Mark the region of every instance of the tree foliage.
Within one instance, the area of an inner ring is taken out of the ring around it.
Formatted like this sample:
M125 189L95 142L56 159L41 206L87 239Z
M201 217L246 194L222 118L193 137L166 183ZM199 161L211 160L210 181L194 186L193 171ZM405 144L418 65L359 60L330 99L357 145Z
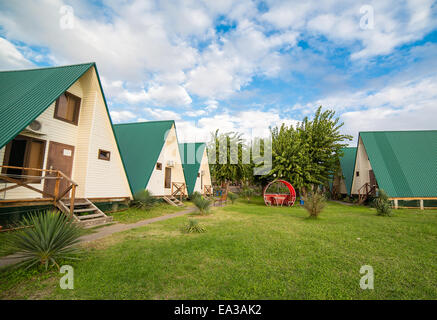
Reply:
M268 175L271 179L276 178L283 178L292 182L294 186L304 194L309 190L313 190L316 186L326 184L338 168L339 159L341 155L341 149L348 145L343 141L351 140L352 136L341 134L339 130L344 124L339 122L339 118L335 116L335 111L331 110L322 111L322 107L319 107L311 121L307 116L295 129L293 126L288 127L284 124L280 127L275 127L271 129L272 137L272 156L273 160L272 169Z

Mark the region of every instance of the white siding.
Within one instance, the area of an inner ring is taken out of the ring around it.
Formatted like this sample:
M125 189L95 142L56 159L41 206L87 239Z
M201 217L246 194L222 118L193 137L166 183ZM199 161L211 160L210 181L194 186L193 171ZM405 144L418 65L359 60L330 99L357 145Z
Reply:
M372 168L364 145L360 136L357 150L355 166L354 171L353 181L352 183L351 194L358 194L358 189L362 187L366 183L370 183L370 179L369 172ZM359 176L357 178L357 171L359 172Z
M168 134L165 143L157 161L162 164L162 170L156 170L156 163L153 171L146 188L148 190L155 196L171 195L171 188L164 188L165 170L168 161L174 161L174 166L171 173L171 182L185 183L185 179L181 162L181 159L179 151L177 138L175 129L173 125Z
M78 185L75 197L130 197L130 191L127 180L108 117L106 112L102 94L100 90L97 77L94 68L91 68L76 82L70 87L67 91L81 98L81 102L78 126L54 118L55 102L36 119L42 123L42 131L46 134L40 136L22 132L22 135L32 136L46 141L45 159L43 168L46 168L49 146L49 142L53 141L74 146L75 150L73 162L72 178ZM5 199L11 199L41 198L41 194L22 187L7 191ZM111 151L111 161L97 160L98 148ZM3 164L5 147L0 152L0 160ZM43 183L32 185L42 191Z
M193 193L194 192L199 192L203 194L204 192L204 186L207 185L211 186L211 179L208 160L206 148L205 149L202 157L201 164L199 170L200 174L204 173L203 176L203 187L202 189L201 177L197 177L195 185Z

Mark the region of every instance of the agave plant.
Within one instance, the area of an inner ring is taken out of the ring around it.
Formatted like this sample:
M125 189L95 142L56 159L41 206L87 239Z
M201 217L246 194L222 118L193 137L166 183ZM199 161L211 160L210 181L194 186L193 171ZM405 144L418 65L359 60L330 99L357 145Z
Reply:
M199 224L197 220L191 219L190 219L187 224L184 225L182 229L183 232L186 233L202 233L206 232L206 228L200 224Z
M21 261L17 266L25 266L29 268L35 265L44 265L47 271L49 266L56 266L59 268L59 260L64 259L78 259L78 255L79 249L73 246L77 244L82 233L82 228L76 224L64 214L52 211L36 214L32 214L22 220L18 226L20 230L12 233L8 235L5 240L5 252L15 252L17 256Z
M198 197L193 200L193 202L195 205L199 210L200 214L204 215L205 214L209 212L211 207L212 202L209 200L202 197Z
M200 192L196 191L197 192L192 193L190 197L192 201L193 199L193 201L197 198L201 198L202 196Z
M132 203L132 207L143 210L147 210L151 208L156 205L156 204L159 200L153 196L151 192L147 190L143 190L138 192L134 195L134 200Z

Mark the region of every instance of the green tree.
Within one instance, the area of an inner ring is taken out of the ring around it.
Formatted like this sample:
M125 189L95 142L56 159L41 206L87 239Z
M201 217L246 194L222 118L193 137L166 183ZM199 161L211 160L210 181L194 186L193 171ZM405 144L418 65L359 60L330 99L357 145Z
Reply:
M304 195L310 190L314 190L320 185L326 185L331 177L338 169L338 165L341 154L341 149L348 145L344 142L353 138L348 135L341 134L340 129L343 125L335 115L335 111L331 110L322 111L322 107L318 107L314 117L311 121L306 116L301 123L294 128L293 126L288 127L284 123L280 128L276 127L271 129L272 139L272 156L273 160L272 169L268 175L270 179L275 178L283 178L292 182L295 187Z
M232 132L224 133L219 133L218 129L211 134L211 141L208 145L208 152L210 159L210 170L211 174L217 183L225 184L227 189L230 182L240 182L246 180L250 175L250 164L246 164L244 159L243 152L246 154L250 151L248 146L246 145L241 133ZM237 147L234 150L232 146Z

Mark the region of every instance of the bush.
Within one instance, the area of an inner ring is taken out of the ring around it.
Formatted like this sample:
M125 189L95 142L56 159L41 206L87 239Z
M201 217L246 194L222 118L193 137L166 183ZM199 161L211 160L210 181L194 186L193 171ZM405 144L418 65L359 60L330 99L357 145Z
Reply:
M197 220L191 219L190 219L187 224L184 225L182 229L182 232L187 233L202 233L206 232L206 228L200 224L199 224Z
M24 218L18 225L21 230L13 232L6 237L4 247L5 252L14 252L23 260L16 266L26 266L26 268L36 265L43 265L47 271L49 264L59 267L59 260L64 259L78 259L77 253L80 251L72 245L77 244L82 233L82 228L76 224L64 214L53 211L36 214L32 214Z
M150 191L146 190L144 190L137 192L134 196L134 200L131 205L132 207L143 210L147 210L151 208L156 205L159 200L159 199L155 198Z
M388 197L388 196L385 191L381 189L378 193L378 196L374 199L373 203L377 211L377 215L384 216L389 216L391 213L391 202Z
M247 199L248 202L250 202L252 196L253 197L255 195L255 191L251 188L247 186L244 186L241 192L241 196L242 196Z
M235 204L233 203L237 200L235 199L238 199L238 195L234 193L230 192L228 193L228 197L232 204Z
M196 191L197 192L192 193L190 197L193 202L196 198L201 198L202 196L200 192Z
M212 202L209 200L202 197L198 197L193 200L194 205L199 209L200 214L205 215L203 214L209 213Z
M308 212L312 218L317 218L319 215L323 210L326 205L326 199L323 194L316 192L308 196L303 198L304 200L304 207Z

